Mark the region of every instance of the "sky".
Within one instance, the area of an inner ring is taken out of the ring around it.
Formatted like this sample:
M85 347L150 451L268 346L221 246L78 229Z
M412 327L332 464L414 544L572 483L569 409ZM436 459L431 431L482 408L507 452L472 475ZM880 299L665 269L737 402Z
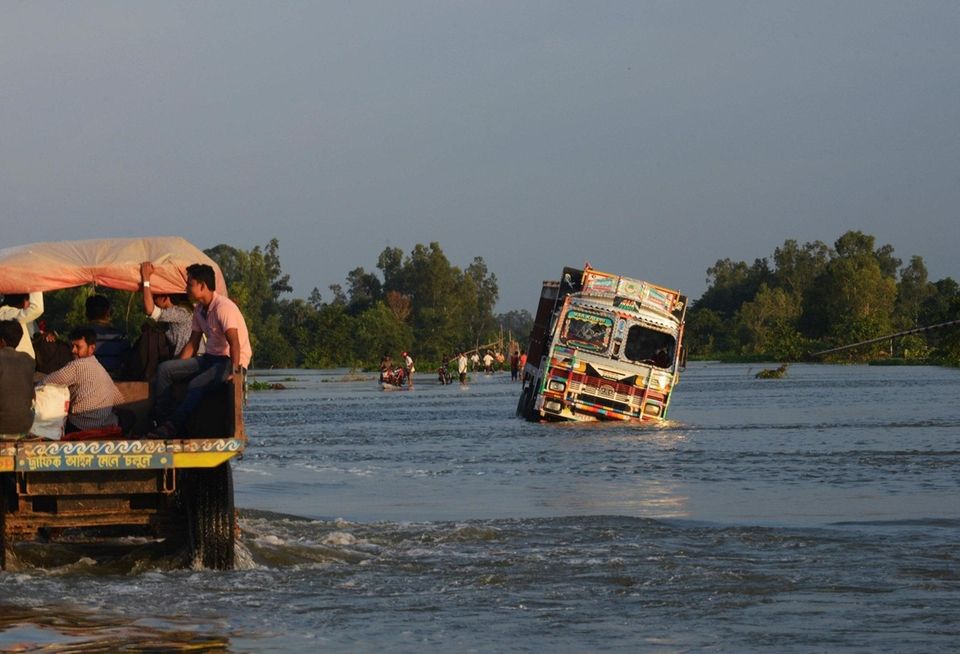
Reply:
M557 279L563 266L581 264L679 289L695 300L706 289L707 269L721 258L754 262L788 240L833 242L848 229L869 233L905 261L922 255L932 279L960 278L956 254L960 225L960 3L927 1L553 1L215 2L19 2L1 0L0 11L0 247L61 239L181 235L203 249L224 243L246 250L278 238L282 266L299 298L318 287L325 300L356 266L373 273L382 250L438 242L452 264L465 268L479 255L498 279L498 312L535 308L542 279Z

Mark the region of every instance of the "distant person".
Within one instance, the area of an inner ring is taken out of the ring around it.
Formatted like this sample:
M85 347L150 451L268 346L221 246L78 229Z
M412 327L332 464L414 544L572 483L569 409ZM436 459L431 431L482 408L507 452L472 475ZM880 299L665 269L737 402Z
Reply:
M457 359L458 367L458 373L460 385L465 385L467 380L468 360L464 352L460 352Z
M97 347L96 334L92 327L82 327L73 330L69 336L74 359L63 367L47 375L42 379L41 384L56 384L69 387L70 396L70 407L64 433L119 427L119 421L113 407L123 403L123 397L105 368L95 356Z
M388 353L384 353L380 361L380 382L383 382L385 378L392 375L392 366L393 368L392 356Z
M113 326L111 308L109 300L106 296L97 294L87 298L85 308L89 327L93 329L96 336L95 357L112 377L120 377L131 349L130 343L125 332Z
M441 385L445 385L452 382L448 367L449 363L445 355L441 355L441 361L438 370L438 380Z
M166 339L170 344L173 358L177 358L189 341L192 333L193 313L186 294L159 294L152 291L150 280L155 269L151 261L141 263L141 270L143 305L145 314L164 328Z
M36 358L32 340L37 331L36 321L42 314L44 310L43 296L41 292L34 292L27 294L5 294L0 309L0 320L15 320L21 325L21 338L18 342L11 345L18 351L26 353L32 358Z
M527 355L525 351L521 351L520 354L518 363L520 379L522 380L525 373L524 372L527 361Z
M511 381L518 381L519 361L519 351L512 351L510 357L510 361Z
M35 361L31 356L15 349L23 335L22 324L14 320L1 320L0 325L0 435L18 435L28 433L32 426L34 418L33 410Z
M478 351L475 351L470 358L470 365L471 371L479 369L480 365L480 357Z
M493 374L493 366L494 358L488 350L483 357L483 361L484 369L487 374Z
M215 272L209 264L192 264L187 269L187 291L190 299L196 303L193 314L191 338L180 354L178 358L161 363L157 372L155 393L156 401L154 412L162 423L150 436L160 438L168 438L179 434L185 426L190 414L209 391L244 374L252 356L249 334L244 318L238 306L226 296L217 293ZM185 396L178 406L173 400L173 383L189 379ZM202 337L206 337L206 352L201 356L196 356Z
M413 374L415 371L414 361L408 352L403 352L402 354L404 365L407 375L408 386L412 388L414 384L413 381Z

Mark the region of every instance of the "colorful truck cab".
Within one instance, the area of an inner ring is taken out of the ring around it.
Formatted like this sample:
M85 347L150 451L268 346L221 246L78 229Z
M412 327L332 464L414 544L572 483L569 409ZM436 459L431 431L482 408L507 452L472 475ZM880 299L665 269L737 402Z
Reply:
M665 421L672 392L678 380L683 361L682 341L687 298L678 292L643 281L602 272L586 266L582 269L564 268L561 280L544 282L532 333L517 414L530 420L598 420Z

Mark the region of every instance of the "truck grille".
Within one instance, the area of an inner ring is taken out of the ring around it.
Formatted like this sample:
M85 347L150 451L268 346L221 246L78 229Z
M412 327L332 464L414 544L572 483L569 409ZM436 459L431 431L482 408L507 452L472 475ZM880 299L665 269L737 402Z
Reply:
M638 410L631 405L632 401L639 401L639 397L635 397L633 387L609 380L592 378L588 378L581 375L574 375L568 382L567 391L578 396L587 401L614 409L618 411L629 413L634 413Z

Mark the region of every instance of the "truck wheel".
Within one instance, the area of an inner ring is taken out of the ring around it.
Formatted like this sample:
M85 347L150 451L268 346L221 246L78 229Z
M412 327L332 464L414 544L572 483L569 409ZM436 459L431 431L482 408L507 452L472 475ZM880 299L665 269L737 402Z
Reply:
M533 400L533 382L525 386L521 393L516 412L517 416L530 420Z
M524 407L526 402L526 398L528 393L527 389L524 387L521 392L517 405L516 410L516 415L519 417L523 417L524 413Z
M193 564L209 569L226 570L234 569L234 549L235 527L234 497L232 471L228 461L215 468L191 470L190 478L191 482L188 486L188 540Z

